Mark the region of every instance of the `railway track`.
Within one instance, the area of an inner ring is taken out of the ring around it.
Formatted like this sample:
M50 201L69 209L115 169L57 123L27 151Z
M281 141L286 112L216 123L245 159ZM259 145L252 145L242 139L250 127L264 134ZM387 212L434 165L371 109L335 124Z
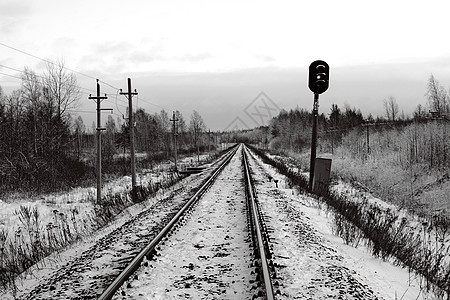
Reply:
M196 188L191 189L189 198L185 199L186 188L182 186L174 189L168 197L162 199L98 240L47 278L43 280L29 291L18 296L19 299L111 299L125 294L126 299L129 295L129 287L134 285L133 280L140 277L135 274L143 266L151 264L154 260L159 261L164 254L164 246L172 243L189 242L195 239L187 237L173 238L174 234L182 229L191 218L197 206L206 205L199 211L203 214L197 221L199 231L206 231L206 227L219 230L215 234L224 238L219 242L210 245L213 253L196 256L205 262L210 258L215 260L221 258L234 257L234 263L218 262L209 266L210 274L200 277L199 281L205 280L221 289L215 292L222 298L233 298L237 295L245 295L242 299L253 298L273 299L267 252L267 243L262 241L264 234L255 201L255 194L243 145L232 150L218 161L215 168L207 176L195 175L195 180L191 184L202 181ZM233 220L227 227L223 224L204 224L213 221L213 217L222 221L226 219ZM206 248L207 239L194 245L194 249ZM207 198L219 201L208 204L199 204L200 199ZM234 186L226 196L221 189L230 185ZM182 286L178 291L194 287L195 282ZM189 270L196 267L191 263L180 269ZM235 272L231 269L238 269L240 280L236 280ZM180 284L186 280L173 281L168 280L165 282ZM174 261L173 257L169 257L169 264ZM235 231L236 225L241 230Z
M98 241L28 293L16 298L24 299L239 299L383 299L379 293L374 292L367 277L346 266L351 260L346 258L315 229L311 221L317 214L313 207L316 200L306 195L295 195L287 179L271 167L265 164L245 146L241 145L223 157L201 175L190 176L187 181L174 188L171 195L156 202L148 208ZM186 184L196 187L188 190Z
M198 191L198 187L204 184L205 178L215 171L233 153L224 155L206 169L203 175L190 176L167 191L162 195L148 200L146 204L140 205L142 211L129 217L125 217L119 224L108 227L79 245L75 245L74 250L68 249L68 253L58 254L53 258L57 266L45 273L46 262L41 263L42 270L38 270L38 277L30 280L36 282L25 289L18 287L19 293L12 298L17 299L97 299L118 275L132 260L142 248L162 230L186 203L188 199Z
M264 229L260 210L257 204L255 186L251 175L250 168L247 156L247 150L243 150L243 161L247 204L249 209L249 213L251 226L254 232L253 238L254 246L258 251L254 251L259 259L259 273L262 285L263 285L262 293L265 299L271 300L274 299L274 292L272 282L272 277L275 272L273 267L273 263L270 259L272 255L270 252L268 242L266 229Z
M271 278L273 268L269 264L268 249L255 198L255 193L245 152L242 145L238 154L230 157L230 165L219 169L205 184L193 198L193 202L185 205L193 208L183 217L181 212L134 260L132 264L108 287L99 299L156 298L164 297L200 299L226 299L230 298L251 299L274 299ZM185 225L177 225L178 221Z

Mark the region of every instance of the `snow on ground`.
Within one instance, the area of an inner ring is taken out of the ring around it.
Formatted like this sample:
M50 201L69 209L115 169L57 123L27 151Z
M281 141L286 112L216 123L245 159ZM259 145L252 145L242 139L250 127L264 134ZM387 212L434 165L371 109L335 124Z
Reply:
M259 160L257 169L253 163L258 197L270 230L270 241L272 245L280 292L279 299L379 299L428 300L435 299L432 295L421 292L418 280L406 270L391 263L374 258L364 246L352 247L345 245L340 238L332 234L330 217L316 200L304 195L300 195L293 189L289 188L285 177L279 174L271 167L263 164ZM196 211L186 221L185 227L192 231L182 228L175 232L161 249L161 256L149 262L151 266L147 269L142 268L137 281L130 282L132 286L141 290L126 289L126 299L147 299L143 295L153 295L149 298L176 299L180 296L199 299L252 299L247 284L241 277L248 276L247 271L251 261L250 256L232 254L241 245L248 244L245 225L246 219L242 214L241 204L238 200L240 191L238 176L228 173L226 177L219 181L216 188L211 189L206 200L197 205ZM47 276L92 245L102 236L118 227L149 204L143 203L128 209L117 222L102 230L88 242L78 243L73 248L61 253L54 254L44 261L34 273L30 273L19 288L26 289ZM158 287L139 285L140 278L149 278L156 282ZM267 174L279 180L277 188L273 181L269 182ZM157 272L164 264L167 268L163 274ZM76 196L61 196L70 198L77 204ZM230 264L238 267L236 271L231 270ZM12 299L6 295L2 295L2 299ZM102 275L102 269L93 274ZM3 208L10 209L9 202ZM205 294L213 290L216 294ZM230 196L225 196L229 192L235 193ZM30 205L37 205L34 200ZM219 216L219 224L215 219ZM165 297L160 293L168 293ZM171 270L174 265L176 271ZM240 272L238 275L231 272Z
M16 195L11 199L0 199L0 231L3 230L10 232L10 237L22 225L19 220L15 212L20 210L20 206L26 206L32 208L38 208L41 220L48 222L52 222L55 208L59 212L69 215L75 209L81 214L92 211L92 204L89 199L96 199L96 187L77 187L67 192L60 192L43 195L29 199L24 199ZM173 163L169 161L155 165L153 170L146 169L137 174L137 185L145 185L149 183L158 183L169 176L173 167ZM131 190L131 176L123 176L103 183L102 191L102 195L120 193L125 193ZM196 164L197 160L192 157L184 157L179 160L180 166L189 166ZM208 158L207 153L200 155L200 162L205 162ZM84 215L79 215L79 219L85 219ZM41 225L46 225L46 222Z
M341 238L332 235L330 216L324 211L316 200L306 195L299 195L295 190L288 188L287 179L278 173L271 166L265 165L258 161L259 169L266 174L260 174L254 169L256 173L258 197L271 226L274 231L270 237L277 242L274 247L275 258L274 262L282 266L280 273L283 285L280 289L286 299L405 299L434 299L432 295L426 295L422 292L417 278L406 270L400 267L373 257L364 246L354 248L343 243ZM274 182L268 182L268 175L280 180L276 189Z
M89 215L93 213L93 206L90 199L95 199L96 195L96 189L91 187L85 188L77 187L68 192L60 193L55 193L44 195L30 199L23 199L17 198L0 200L0 229L6 232L9 238L14 238L16 231L24 225L20 223L19 218L15 212L19 210L21 205L32 208L37 208L39 212L40 226L44 229L47 224L51 222L56 223L55 219L60 212L70 216L71 212L76 212L78 220L85 220L89 219ZM128 208L118 217L116 221L93 235L84 236L82 242L79 241L63 252L55 253L51 255L26 271L17 281L18 289L19 294L28 290L38 283L43 278L48 277L59 268L63 267L66 262L76 258L78 255L90 247L103 236L109 233L141 211L154 204L158 199L162 199L167 191L161 191L153 198L151 198L144 202ZM156 165L153 171L145 170L138 175L138 183L159 182L165 177L169 176L173 166L166 162ZM131 176L125 176L105 183L101 193L125 193L130 190L131 182ZM176 186L189 185L195 175L185 179ZM192 157L186 157L179 160L181 164L191 165ZM13 298L13 295L6 293L0 295L0 299L8 299ZM208 158L208 155L200 155L201 162L205 162Z
M243 184L240 155L235 155L230 163L219 176L216 182L206 194L202 197L189 216L184 219L185 224L168 238L158 251L159 255L145 267L141 267L136 274L137 279L129 282L130 288L123 288L124 296L115 296L115 299L252 299L252 285L251 280L257 276L252 273L251 263L253 259L251 254L249 234L247 228L245 193Z

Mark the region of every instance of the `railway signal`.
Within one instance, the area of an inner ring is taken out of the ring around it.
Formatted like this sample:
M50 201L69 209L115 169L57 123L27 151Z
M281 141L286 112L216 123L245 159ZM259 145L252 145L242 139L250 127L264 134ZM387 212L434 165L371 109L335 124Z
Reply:
M324 61L320 60L317 60L310 64L309 71L309 80L308 85L310 90L315 94L321 94L327 90L329 85L329 68L328 64Z
M308 88L314 93L313 112L313 125L312 132L311 151L310 170L309 187L312 192L313 184L314 172L316 156L317 134L318 105L319 95L327 90L329 85L329 68L328 64L324 61L320 60L316 60L310 64L309 69L309 73Z

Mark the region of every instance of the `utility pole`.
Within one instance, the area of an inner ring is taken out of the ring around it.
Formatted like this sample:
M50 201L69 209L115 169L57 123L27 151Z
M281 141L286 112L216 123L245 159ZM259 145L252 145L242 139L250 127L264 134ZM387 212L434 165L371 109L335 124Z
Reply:
M129 119L130 141L130 149L131 161L132 183L132 193L133 197L135 196L136 182L136 177L135 156L135 151L134 124L132 106L132 96L138 94L135 89L134 93L131 90L131 78L128 78L128 91L123 93L121 89L119 94L128 96L129 106L129 116L128 121Z
M175 172L177 172L177 137L178 133L177 132L177 128L176 123L178 120L176 117L175 111L173 111L173 117L170 121L174 122L173 123L173 127L174 145L174 156Z
M370 153L370 143L369 130L369 126L366 126L366 135L367 151L367 155L371 154Z
M210 150L211 148L211 131L209 128L208 139L208 152L212 151Z
M97 91L96 96L91 96L91 93L88 98L88 99L92 99L96 101L97 107L96 109L97 113L97 125L96 129L97 145L97 163L96 161L97 167L97 203L101 203L101 131L107 129L101 127L101 110L108 110L112 111L112 109L101 109L100 105L102 100L107 99L107 96L100 96L100 88L99 81L97 78Z

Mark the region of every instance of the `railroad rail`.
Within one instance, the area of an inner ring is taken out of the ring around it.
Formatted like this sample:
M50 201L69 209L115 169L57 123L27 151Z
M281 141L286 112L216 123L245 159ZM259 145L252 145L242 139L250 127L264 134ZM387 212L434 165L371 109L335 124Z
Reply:
M246 190L246 196L249 209L251 227L254 232L254 243L257 250L257 255L260 259L259 268L260 281L263 285L264 298L268 300L272 300L275 298L272 284L270 268L270 259L269 261L270 254L269 249L267 249L264 236L265 234L261 225L261 220L256 201L256 196L254 184L252 178L245 148L244 147L243 156L244 175Z
M214 183L216 179L238 150L242 148L242 161L248 219L252 237L255 260L255 266L257 269L257 277L258 285L256 297L262 297L268 300L274 299L274 294L271 279L270 253L267 246L265 234L256 200L256 194L247 157L247 151L245 146L236 147L226 155L219 166L197 191L175 215L169 222L156 236L152 241L137 254L131 262L114 280L104 291L98 299L102 300L111 299L114 295L135 272L141 265L145 257L151 256L154 252L156 247L160 242L171 230L180 219L206 192Z
M201 186L196 192L176 214L151 242L138 253L131 262L115 279L103 292L98 299L103 300L111 299L113 296L130 276L138 269L145 257L155 251L155 248L158 244L170 231L182 216L194 205L209 188L214 183L216 178L230 161L231 159L236 153L239 147L235 147L229 152L228 152L218 168L213 173Z

